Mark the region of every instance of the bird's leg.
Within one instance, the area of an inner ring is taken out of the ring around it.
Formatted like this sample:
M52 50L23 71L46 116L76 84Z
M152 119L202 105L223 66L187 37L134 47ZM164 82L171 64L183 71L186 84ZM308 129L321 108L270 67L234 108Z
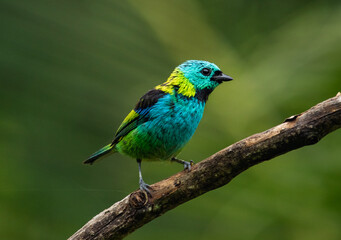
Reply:
M192 160L189 162L179 159L175 158L177 157L173 157L172 156L171 161L177 162L184 165L184 169L190 171L192 166L193 166L194 162Z
M140 190L144 191L150 194L150 189L149 191L150 186L143 181L141 169L141 159L137 159L138 166L139 170L139 184Z

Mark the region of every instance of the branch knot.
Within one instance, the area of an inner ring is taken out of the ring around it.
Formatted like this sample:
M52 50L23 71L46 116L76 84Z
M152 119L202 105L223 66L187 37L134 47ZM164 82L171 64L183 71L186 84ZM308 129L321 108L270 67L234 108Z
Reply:
M136 191L132 193L129 198L129 205L135 209L140 209L145 206L148 202L149 198L147 193L143 191Z

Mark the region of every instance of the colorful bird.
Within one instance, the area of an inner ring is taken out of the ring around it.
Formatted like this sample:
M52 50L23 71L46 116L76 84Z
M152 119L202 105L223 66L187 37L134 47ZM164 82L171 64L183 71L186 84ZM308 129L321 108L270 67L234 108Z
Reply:
M149 185L143 181L141 170L141 160L170 160L184 164L184 168L190 170L192 162L188 162L181 160L176 157L185 145L191 138L195 131L203 115L205 104L210 93L220 84L224 81L229 81L233 79L229 76L225 75L215 64L205 61L193 60L189 60L176 67L166 82L159 85L149 91L143 96L139 100L135 107L127 116L119 127L113 141L96 152L87 159L84 163L91 164L95 161L116 152L126 155L136 159L139 167L139 185L141 190L149 192Z

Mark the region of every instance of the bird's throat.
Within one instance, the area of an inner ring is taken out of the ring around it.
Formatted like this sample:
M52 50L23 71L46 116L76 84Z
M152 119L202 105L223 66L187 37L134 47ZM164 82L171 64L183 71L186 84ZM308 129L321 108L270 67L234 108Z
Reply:
M206 102L208 99L208 97L213 90L215 89L211 88L204 88L202 89L198 89L197 88L196 93L194 97L198 99L199 101Z

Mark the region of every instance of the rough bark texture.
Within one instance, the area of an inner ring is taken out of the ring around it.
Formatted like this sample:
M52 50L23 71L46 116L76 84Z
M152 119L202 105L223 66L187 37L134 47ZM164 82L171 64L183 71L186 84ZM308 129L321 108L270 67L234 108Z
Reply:
M152 189L152 196L148 196L139 190L132 193L123 199L97 215L73 235L68 240L103 239L121 239L130 233L159 216L183 203L188 201L209 191L220 187L228 183L237 175L252 166L298 148L316 143L327 134L341 127L341 95L339 92L336 97L331 98L323 102L300 114L287 118L285 122L266 131L253 135L230 146L218 152L206 159L193 166L191 171L182 171L166 179L151 185Z

